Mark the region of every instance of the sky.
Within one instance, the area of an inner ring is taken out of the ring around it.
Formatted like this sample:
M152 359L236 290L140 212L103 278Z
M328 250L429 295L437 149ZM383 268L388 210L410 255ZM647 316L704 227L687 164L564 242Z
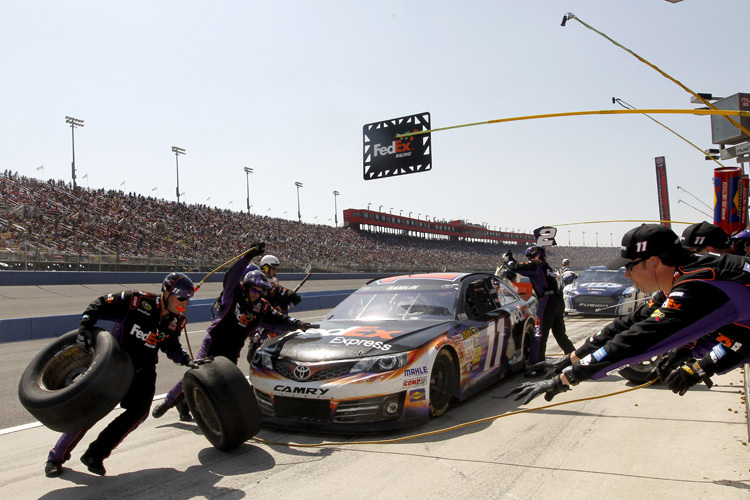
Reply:
M666 157L672 220L686 222L710 220L715 165L679 138L642 115L602 115L525 120L433 132L431 171L368 181L363 180L363 125L429 111L433 128L539 114L615 109L614 96L640 109L693 109L688 92L575 20L561 27L562 16L569 11L692 89L722 97L750 90L750 74L741 56L746 45L747 0L684 1L674 4L664 0L406 1L288 0L284 2L167 0L163 1L0 1L0 74L3 116L0 122L0 167L34 178L71 180L72 138L66 115L84 120L84 127L75 129L75 161L79 186L121 190L175 201L177 176L173 145L187 150L178 160L181 201L246 212L248 185L252 213L296 220L300 211L302 222L341 226L345 208L368 208L425 219L462 220L495 228L530 231L545 224L558 227L558 244L614 246L636 222L579 224L583 222L659 219L654 157ZM713 147L709 116L661 114L652 116L702 148ZM678 235L687 226L675 224Z

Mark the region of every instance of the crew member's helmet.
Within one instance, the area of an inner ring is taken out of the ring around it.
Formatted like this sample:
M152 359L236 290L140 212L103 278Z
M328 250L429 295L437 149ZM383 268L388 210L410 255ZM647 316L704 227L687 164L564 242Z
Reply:
M272 288L266 276L262 271L258 270L253 270L248 272L247 272L241 281L240 284L243 290L247 296L247 292L250 287L257 287L266 290Z
M569 266L570 264L570 259L566 258L562 260L562 265L565 266Z
M191 279L183 273L175 272L167 275L163 281L162 288L162 292L167 292L181 298L191 298L195 292L195 286Z
M539 246L529 246L525 252L525 256L530 259L539 258L546 258L546 252L544 248Z
M260 262L261 270L267 273L272 267L275 268L280 266L280 262L278 258L272 255L265 255Z
M730 237L730 239L735 240L750 240L750 228L746 229L745 229Z

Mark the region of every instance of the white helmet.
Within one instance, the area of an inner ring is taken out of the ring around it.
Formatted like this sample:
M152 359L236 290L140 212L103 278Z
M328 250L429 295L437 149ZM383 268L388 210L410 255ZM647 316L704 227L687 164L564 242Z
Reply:
M570 259L566 258L562 260L562 265L564 266L568 266L570 263Z
M272 255L266 255L261 259L260 263L261 269L265 266L279 266L280 262L278 258Z

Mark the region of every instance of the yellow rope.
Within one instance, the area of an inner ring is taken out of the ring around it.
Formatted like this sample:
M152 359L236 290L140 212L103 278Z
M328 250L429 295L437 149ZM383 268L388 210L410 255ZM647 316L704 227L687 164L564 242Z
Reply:
M718 108L707 100L656 66L640 56L633 51L622 45L605 34L597 30L577 17L572 13L567 13L564 18L572 19L577 21L587 28L593 31L608 40L616 46L621 48L668 79L676 84L713 110L718 110ZM724 114L725 118L744 133L750 136L750 131L731 118L728 114ZM738 116L747 116L741 114Z
M615 110L597 110L541 114L497 119L481 122L477 122L405 133L396 135L396 138L402 138L426 134L439 131L483 125L507 122L571 116L625 114L683 114L704 115L739 116L750 117L750 111L733 110L703 109L619 109Z
M283 442L271 441L256 437L252 437L254 441L269 445L280 445L305 448L358 445L389 444L399 442L430 436L455 430L465 427L490 421L505 417L536 411L547 409L567 404L599 399L629 392L649 386L656 382L659 379L655 379L644 384L634 387L608 394L577 399L543 406L535 408L519 410L499 415L492 416L434 431L427 432L398 438L372 441L336 442L327 442L315 444L307 444Z

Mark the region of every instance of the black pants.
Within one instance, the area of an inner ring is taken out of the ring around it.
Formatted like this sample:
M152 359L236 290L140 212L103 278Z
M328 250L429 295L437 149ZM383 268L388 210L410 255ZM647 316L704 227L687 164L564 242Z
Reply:
M559 294L545 296L546 299L541 320L541 338L539 348L539 361L544 360L546 352L546 345L550 330L551 330L556 341L565 354L575 351L575 347L566 334L566 329L564 321L564 302L562 298Z

